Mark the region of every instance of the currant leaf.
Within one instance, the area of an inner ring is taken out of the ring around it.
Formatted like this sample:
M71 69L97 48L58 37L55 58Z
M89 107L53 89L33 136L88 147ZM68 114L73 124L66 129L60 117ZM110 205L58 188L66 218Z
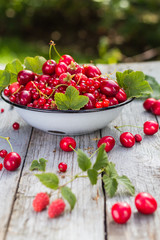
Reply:
M105 174L104 176L103 174L103 178L104 186L105 190L110 197L113 197L115 194L117 190L118 184L117 179L115 178L111 178Z
M35 170L44 171L46 170L46 162L48 161L43 158L40 158L38 163L38 160L33 160L30 167L30 170L33 171Z
M160 85L156 80L154 77L147 75L145 75L145 80L147 80L147 81L150 85L153 91L151 94L145 96L145 98L151 98L160 99Z
M75 194L71 191L71 189L65 186L61 188L61 193L64 199L66 199L70 205L71 209L72 211L76 203L76 198Z
M40 174L35 174L36 178L37 176L38 178L42 184L49 188L56 190L58 188L59 180L59 179L56 174L52 173L42 173Z
M119 176L118 175L117 180L120 184L124 185L124 187L128 190L131 195L134 195L135 193L135 189L129 178L127 176L123 175L124 176Z
M124 77L128 74L134 71L130 69L127 69L129 70L125 70L122 74L122 72L116 72L116 76L118 84L120 87L124 87L123 86Z
M108 162L108 158L107 154L105 150L105 144L102 144L99 148L95 164L93 166L94 169L97 170L98 170L107 166Z
M40 56L36 56L34 57L26 57L24 60L24 65L27 70L30 70L35 73L40 74L42 73L42 68L43 64L47 61L46 60L44 57Z
M17 76L20 71L23 70L23 66L19 59L16 59L12 61L13 62L7 64L5 68L5 71L9 73L10 73L10 84L17 81Z
M90 168L92 164L89 158L82 150L78 149L77 154L78 155L77 158L78 163L79 167L83 170L81 171L86 171Z
M94 169L88 169L87 174L92 185L95 185L97 183L98 177L98 172Z
M74 87L72 86L68 86L66 90L65 94L61 93L56 93L55 96L55 102L59 110L70 110L68 109L75 110L79 110L87 104L89 100L90 99L86 96L79 95L79 91Z
M0 93L3 89L4 88L10 84L11 74L8 72L4 70L0 70Z

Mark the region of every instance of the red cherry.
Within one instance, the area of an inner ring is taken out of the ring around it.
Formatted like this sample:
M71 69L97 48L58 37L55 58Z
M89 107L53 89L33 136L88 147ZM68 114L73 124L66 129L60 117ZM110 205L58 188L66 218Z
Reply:
M113 218L115 222L119 224L123 224L127 222L131 216L131 208L129 204L125 202L118 202L114 204L111 209L111 213Z
M84 109L91 109L95 108L96 100L96 99L92 93L85 93L84 96L87 96L89 98L89 102L84 106Z
M157 131L158 133L159 126L157 122L153 121L146 121L143 126L143 130L146 135L152 135L156 133Z
M44 87L46 83L48 83L50 79L50 75L41 75L41 77L40 75L38 79L39 83L44 83L44 85L43 85Z
M118 100L114 97L108 97L109 102L109 106L111 106L119 104Z
M75 82L77 83L81 83L82 81L86 82L87 78L88 80L87 76L82 73L77 73L74 77Z
M12 83L9 87L9 89L10 95L11 95L16 92L20 89L20 84L17 82Z
M19 101L21 105L26 105L30 103L32 99L32 96L30 91L24 90L22 92L21 90L19 97Z
M5 149L1 149L3 150L0 150L0 156L1 158L5 158L5 157L8 153Z
M16 102L16 98L15 95L11 95L9 98L10 101L12 102Z
M60 172L66 172L67 168L67 164L63 162L59 163L58 167Z
M63 62L61 62L57 64L55 68L55 72L57 76L59 76L63 73L66 73L67 71L67 65Z
M7 89L4 89L4 94L5 96L9 96L10 94L10 93L9 89L5 88Z
M35 75L32 71L28 70L23 70L19 72L17 78L18 81L20 85L25 85L30 81L34 81L35 77Z
M59 58L59 62L63 62L67 65L70 65L72 61L73 63L74 61L74 59L69 55L62 55L60 59Z
M4 164L0 163L0 172L3 168L3 165Z
M15 152L11 152L7 154L4 159L4 167L9 171L13 171L15 170L20 166L21 162L21 158L19 154Z
M15 124L14 122L12 126L14 130L18 130L20 126L18 122L15 122Z
M135 198L135 204L138 211L144 214L151 214L155 212L157 208L157 202L153 196L148 193L142 192L138 194L137 195Z
M160 100L155 100L155 102L151 105L151 109L152 113L156 115L160 115Z
M60 148L64 151L70 152L74 150L72 149L73 148L75 149L76 147L76 141L71 137L65 137L61 139L60 144ZM70 145L71 146L73 147L71 148Z
M120 141L123 146L127 148L131 148L135 143L135 139L132 133L128 132L125 132L121 134L120 137Z
M115 144L115 139L111 136L105 136L101 138L98 142L97 146L98 148L102 145L101 144L105 143L106 144L105 149L106 152L108 152L112 150Z
M144 101L143 106L145 109L145 110L150 111L152 106L156 101L154 98L149 98Z
M134 138L135 136L135 139L136 142L141 142L142 140L142 136L139 134L135 134Z
M101 73L101 72L98 67L97 67L93 65L86 65L85 67L84 65L85 74L88 78L92 78L97 77L102 74Z
M68 65L68 69L67 70L71 75L79 73L84 73L84 68L76 63L77 62L72 62L70 63L72 64Z
M115 96L119 103L123 102L127 100L127 96L124 90L123 89L119 89L118 93L115 95Z
M48 60L43 64L42 69L43 74L50 75L54 74L55 72L55 66L58 64L53 60Z
M111 80L105 80L101 82L100 85L100 89L102 93L109 97L114 97L118 92L120 88L119 86L115 81Z

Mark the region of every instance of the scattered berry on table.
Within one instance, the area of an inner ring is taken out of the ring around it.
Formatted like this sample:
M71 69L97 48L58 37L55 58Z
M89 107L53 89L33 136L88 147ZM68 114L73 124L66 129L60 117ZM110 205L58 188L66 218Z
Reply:
M17 122L15 122L15 124L14 122L12 126L14 130L18 130L20 127L19 123Z
M106 144L105 149L106 152L108 152L112 150L115 144L115 139L111 136L105 136L101 138L98 142L97 146L98 148L102 145L101 144L105 143Z
M49 218L53 218L57 217L63 213L65 209L66 204L65 203L63 200L64 199L57 199L51 203L48 209L48 214Z
M160 115L160 100L156 100L151 107L151 109L152 113L156 115Z
M135 143L135 138L132 133L128 132L125 132L121 134L120 137L120 141L123 146L127 148L131 148Z
M143 126L143 130L146 135L153 135L158 132L159 128L159 126L157 122L153 121L146 121Z
M0 156L1 158L5 158L5 157L8 153L5 149L1 149L3 150L0 150Z
M4 111L4 108L1 108L1 113L5 112Z
M35 197L32 204L33 206L34 211L39 212L40 212L46 208L47 206L48 204L49 206L49 197L47 193L40 192L42 193L38 193Z
M60 164L59 162L58 168L60 172L66 172L67 168L67 164L63 162L61 162Z
M72 150L76 148L76 141L71 137L65 137L61 139L60 144L60 148L64 151L69 152L74 151Z
M144 192L142 192L138 194L137 195L135 198L135 204L138 211L144 214L151 214L155 212L157 208L157 202L153 196L148 193Z
M129 204L125 202L118 202L114 204L111 209L111 213L114 221L119 224L123 224L127 222L131 216L131 208Z
M7 154L4 159L4 166L6 170L10 171L14 171L20 166L21 162L21 158L19 154L15 152L11 152Z
M156 99L153 98L149 98L145 100L143 104L144 109L148 111L152 111L151 110L152 105L156 102Z
M3 165L4 164L0 163L0 172L3 168Z
M141 142L142 140L142 136L139 134L135 134L134 138L135 136L135 139L136 142Z

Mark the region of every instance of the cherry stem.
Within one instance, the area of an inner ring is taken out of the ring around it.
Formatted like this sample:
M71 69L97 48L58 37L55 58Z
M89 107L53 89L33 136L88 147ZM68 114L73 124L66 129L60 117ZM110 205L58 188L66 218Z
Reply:
M4 137L0 136L0 138L5 139L8 143L11 149L11 152L13 152L13 149L11 144L9 140L11 138L7 137Z
M97 152L98 150L99 152L99 148L88 158L91 159Z
M57 44L53 43L55 42L51 40L50 43L51 47L52 45L57 55L61 58L61 56L58 52L55 46Z
M71 146L73 145L69 145L70 148L77 154L79 153Z
M114 126L114 128L120 131L119 128L126 127L132 127L141 128L142 130L143 127L131 125L123 125L121 126Z

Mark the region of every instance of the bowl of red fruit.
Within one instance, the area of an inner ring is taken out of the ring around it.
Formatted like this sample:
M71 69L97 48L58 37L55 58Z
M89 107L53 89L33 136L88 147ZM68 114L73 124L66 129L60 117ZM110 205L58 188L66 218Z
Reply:
M134 98L128 98L124 88L119 85L118 82L103 75L98 67L94 65L88 64L81 66L69 55L64 55L60 57L58 64L53 59L41 61L38 59L39 64L36 69L41 69L41 73L33 71L31 64L23 64L23 68L17 74L17 81L10 84L4 89L1 95L4 101L14 106L19 114L27 123L36 128L52 134L75 135L83 134L95 131L104 127L118 116L125 105L130 103Z

